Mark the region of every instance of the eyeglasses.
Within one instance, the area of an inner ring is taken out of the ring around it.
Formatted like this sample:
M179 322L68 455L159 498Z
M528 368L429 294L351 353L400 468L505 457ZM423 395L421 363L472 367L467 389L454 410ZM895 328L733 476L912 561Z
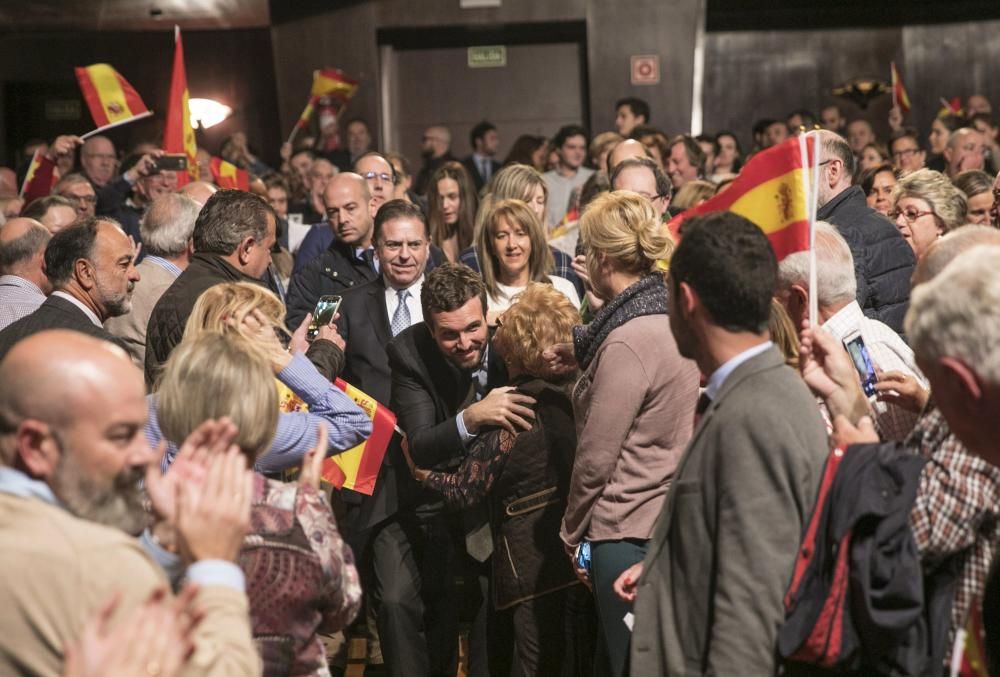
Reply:
M78 195L65 194L62 196L67 199L88 204L96 204L98 198L94 195Z
M897 210L890 211L889 216L892 220L896 220L901 215L907 223L911 224L921 217L928 215L933 215L934 211L921 211L914 209L905 209L901 211Z
M900 150L892 153L891 155L894 160L899 161L904 158L919 152L919 148L910 148L908 149Z
M395 183L394 176L387 173L381 173L373 171L367 171L362 176L367 180L373 180L377 178L384 182L391 183Z

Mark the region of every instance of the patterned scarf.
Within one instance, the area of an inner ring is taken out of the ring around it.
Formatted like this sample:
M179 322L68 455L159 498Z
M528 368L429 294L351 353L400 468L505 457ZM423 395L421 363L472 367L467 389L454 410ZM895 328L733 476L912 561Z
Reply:
M666 285L662 274L658 272L647 275L629 287L600 309L589 324L575 327L573 333L575 357L582 370L586 370L604 341L611 332L631 320L642 316L668 313Z

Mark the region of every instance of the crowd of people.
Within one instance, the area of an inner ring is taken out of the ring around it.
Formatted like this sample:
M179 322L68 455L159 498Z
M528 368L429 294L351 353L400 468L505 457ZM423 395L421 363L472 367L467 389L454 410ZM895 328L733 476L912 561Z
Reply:
M992 566L1000 535L1000 450L989 421L1000 414L1000 150L988 100L973 95L965 109L935 116L926 139L892 110L890 139L877 139L870 120L846 120L836 105L753 124L753 148L745 154L735 133L667 135L640 98L618 101L614 129L594 135L572 123L545 137L521 136L500 162L500 129L485 120L471 129L468 156L454 156L447 126L425 129L419 169L400 153L377 151L365 120L329 125L276 153L281 165L272 169L241 133L226 139L218 153L251 175L248 192L160 169L157 142L140 143L123 157L105 135L33 143L57 169L51 193L23 203L14 169L0 168L0 555L3 565L0 673L39 675L326 675L347 670L348 645L362 639L368 675L580 675L953 674L963 660L1000 666L1000 568ZM814 286L809 251L777 258L767 235L749 219L727 211L691 216L675 235L668 221L728 189L752 156L801 133L819 138ZM371 416L333 382L339 377L394 413L397 425L369 494L321 482L323 462L370 439Z

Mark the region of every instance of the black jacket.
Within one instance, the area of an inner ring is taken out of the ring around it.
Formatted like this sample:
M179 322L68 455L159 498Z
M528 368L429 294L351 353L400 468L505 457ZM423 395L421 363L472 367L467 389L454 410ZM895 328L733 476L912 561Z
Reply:
M377 278L378 274L369 264L355 255L354 247L335 239L327 250L307 264L292 276L286 298L287 312L286 323L290 331L294 331L309 312L313 311L320 296L341 294L349 289L364 284Z
M894 444L853 445L846 450L831 482L828 466L818 502L797 561L794 578L786 597L787 616L778 636L778 653L789 661L787 674L853 674L940 675L950 622L950 607L957 573L952 569L925 576L908 520L919 485L921 471L927 459ZM829 657L831 673L820 671L817 653Z
M34 312L16 321L0 331L0 361L17 342L34 334L53 329L65 329L79 332L116 344L131 355L126 343L92 322L83 311L66 299L56 296L49 296Z
M857 285L857 299L866 316L882 321L898 333L903 333L903 323L908 305L910 290L910 281L916 261L912 250L895 226L880 214L868 206L862 188L853 185L835 197L818 210L817 218L834 225L847 242L853 256Z
M186 323L199 296L205 291L216 284L228 282L251 282L265 286L263 282L246 275L216 254L196 253L187 267L159 299L151 314L147 330L147 343L145 373L147 385L152 386L161 367L166 361L173 349L182 339Z
M480 170L475 161L474 155L469 155L460 160L472 179L477 193L481 192L486 183L486 179L480 174ZM489 161L492 169L491 177L501 170L502 165L498 162L490 157Z
M145 210L127 203L133 187L122 174L110 180L103 188L97 189L97 202L95 211L98 216L106 216L116 219L125 232L137 242L141 242L141 233L138 225Z

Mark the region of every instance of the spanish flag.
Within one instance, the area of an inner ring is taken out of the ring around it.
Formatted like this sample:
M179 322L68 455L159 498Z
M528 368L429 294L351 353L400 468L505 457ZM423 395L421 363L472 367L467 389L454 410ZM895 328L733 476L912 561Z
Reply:
M171 154L185 154L188 159L188 172L177 172L178 186L182 186L198 178L197 147L189 109L189 92L187 84L180 27L175 26L175 50L168 106L165 123L163 147L164 151Z
M760 227L768 237L779 261L789 254L810 249L809 208L807 198L807 173L812 161L804 161L798 138L793 138L757 154L746 164L738 177L725 192L674 217L669 223L670 230L677 236L684 221L692 217L718 211L729 211L742 215ZM808 143L808 155L813 153L813 143Z
M357 81L345 75L340 69L332 68L326 68L314 71L310 98L295 127L296 130L303 129L309 122L319 100L324 97L334 98L343 107L356 93L358 86Z
M20 190L20 195L27 204L38 198L50 195L57 180L56 166L54 162L48 159L41 149L36 149L34 153Z
M323 463L322 478L338 489L346 488L371 496L381 465L395 430L396 415L368 395L338 378L333 384L346 393L369 416L373 424L372 434L366 441L351 449L327 458ZM282 412L289 413L307 410L307 406L283 384L278 382L280 406Z
M221 188L249 191L249 176L248 172L218 157L212 157L210 164L213 182Z
M75 69L76 76L85 100L98 129L105 129L125 124L152 115L134 88L113 68L107 64L95 64L90 66Z
M891 79L893 102L893 106L898 108L904 113L908 113L911 108L910 98L901 78L897 67L895 63L891 61Z

